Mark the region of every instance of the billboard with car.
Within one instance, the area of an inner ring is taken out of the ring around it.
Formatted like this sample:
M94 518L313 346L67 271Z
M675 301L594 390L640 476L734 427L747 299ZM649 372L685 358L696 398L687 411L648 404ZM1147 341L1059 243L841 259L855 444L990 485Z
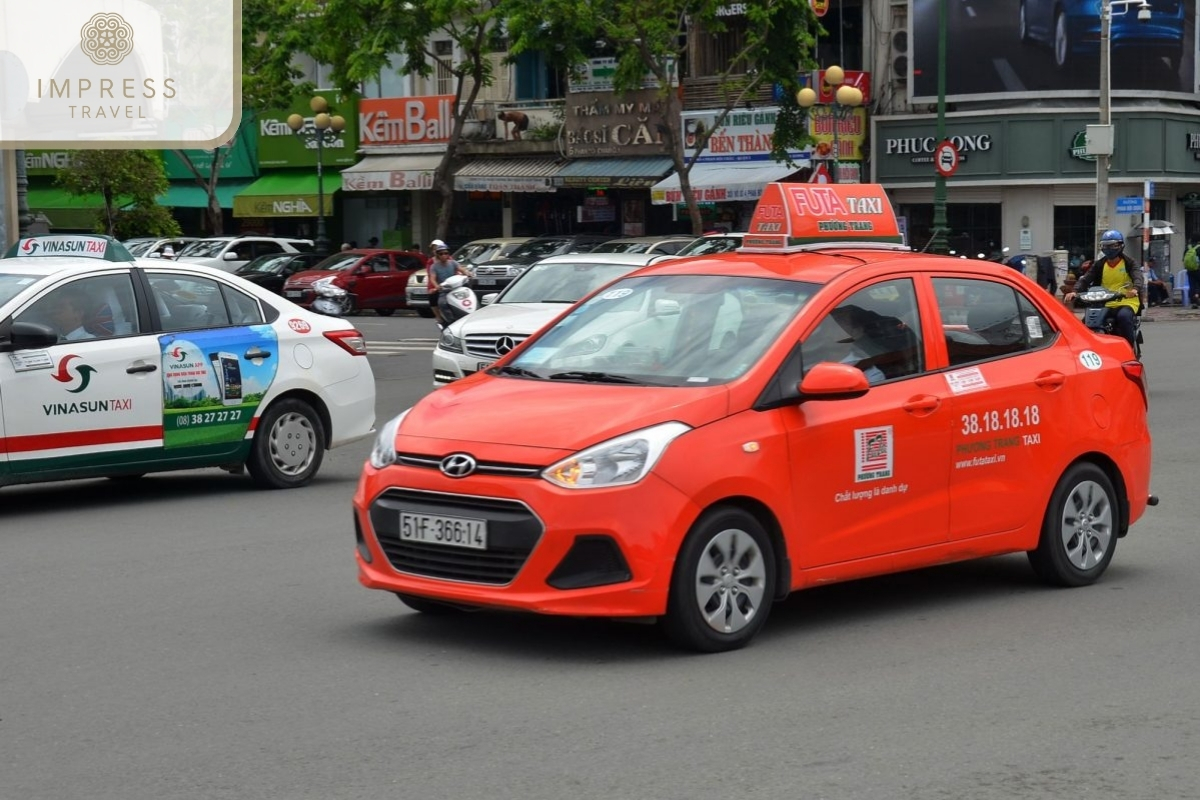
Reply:
M1099 95L1100 0L1015 0L1011 2L948 3L947 10L945 90L947 101L1089 97ZM1149 9L1138 5L1113 2L1111 24L1111 87L1113 96L1200 98L1197 82L1197 0L1149 0ZM938 0L909 0L909 20L911 35L908 82L912 103L930 103L937 100Z

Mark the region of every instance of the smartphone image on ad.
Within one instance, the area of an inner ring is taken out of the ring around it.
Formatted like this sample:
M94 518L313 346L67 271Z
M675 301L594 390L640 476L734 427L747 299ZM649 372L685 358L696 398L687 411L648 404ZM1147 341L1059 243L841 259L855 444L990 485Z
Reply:
M242 404L242 380L240 363L236 354L224 352L208 354L213 366L223 404L227 406L238 405Z

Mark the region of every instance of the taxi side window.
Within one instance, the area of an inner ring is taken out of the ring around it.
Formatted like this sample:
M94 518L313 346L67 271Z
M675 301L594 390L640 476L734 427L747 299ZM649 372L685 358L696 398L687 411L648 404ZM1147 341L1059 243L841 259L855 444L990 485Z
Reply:
M15 321L35 322L48 325L59 333L60 342L110 338L140 333L137 309L130 276L126 273L82 278L55 288L15 317Z
M157 273L148 275L154 301L159 313L162 331L173 331L228 326L231 322L219 284L215 281L205 278Z
M830 312L800 346L805 373L816 363L829 362L852 364L862 370L871 384L918 374L924 371L924 350L914 286L910 279L898 279L878 283L852 294Z
M961 278L935 278L933 282L943 326L950 366L960 366L991 358L1029 351L1049 344L1055 334L1049 322L1027 298L1009 286L985 280Z
M262 312L257 300L227 285L221 284L220 288L226 305L231 323L237 325L259 324L263 322Z

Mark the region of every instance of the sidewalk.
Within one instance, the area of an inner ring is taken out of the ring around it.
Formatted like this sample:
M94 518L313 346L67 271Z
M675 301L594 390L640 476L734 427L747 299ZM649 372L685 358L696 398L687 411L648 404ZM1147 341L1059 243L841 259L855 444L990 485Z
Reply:
M1143 323L1158 322L1194 321L1200 319L1200 309L1191 309L1187 305L1173 304L1146 308L1142 317Z

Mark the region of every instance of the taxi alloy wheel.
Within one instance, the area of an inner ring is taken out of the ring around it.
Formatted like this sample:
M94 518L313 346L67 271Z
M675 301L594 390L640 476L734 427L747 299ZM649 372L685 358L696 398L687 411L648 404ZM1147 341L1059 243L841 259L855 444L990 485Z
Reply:
M1056 488L1045 516L1038 548L1028 554L1031 564L1041 578L1051 584L1071 587L1091 584L1101 576L1112 559L1117 541L1120 510L1119 500L1108 476L1095 464L1084 463L1074 465L1063 477Z
M724 508L710 511L699 520L683 544L673 574L667 614L663 621L664 630L670 639L682 647L705 652L716 652L737 649L747 644L765 623L776 592L775 556L767 533L752 515L739 509Z
M254 480L265 488L294 488L308 483L317 473L323 458L325 435L321 419L307 403L295 398L288 398L273 404L262 417L255 436L247 466Z

